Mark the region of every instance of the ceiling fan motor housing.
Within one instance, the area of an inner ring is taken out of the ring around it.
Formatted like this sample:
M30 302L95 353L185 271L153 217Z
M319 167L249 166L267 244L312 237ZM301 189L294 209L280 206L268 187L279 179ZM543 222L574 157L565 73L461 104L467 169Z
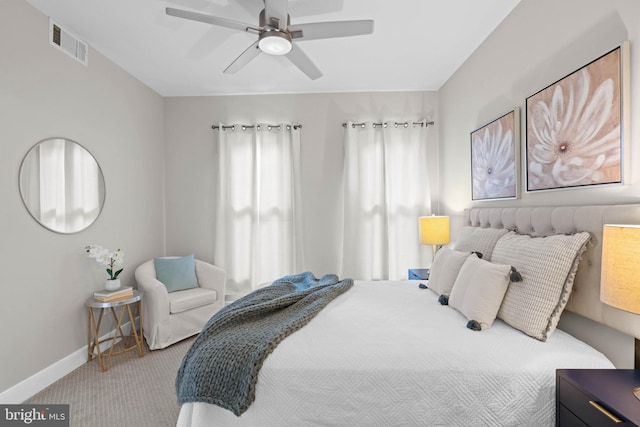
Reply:
M287 20L286 25L281 27L278 19L274 17L269 17L269 22L267 22L266 10L262 9L259 16L259 26L264 29L267 27L271 27L275 29L279 28L287 29L290 24L290 17L287 13Z

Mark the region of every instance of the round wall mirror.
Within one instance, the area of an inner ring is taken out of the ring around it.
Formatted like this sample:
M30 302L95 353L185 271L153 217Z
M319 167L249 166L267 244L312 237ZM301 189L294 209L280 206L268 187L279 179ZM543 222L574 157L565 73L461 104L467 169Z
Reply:
M55 232L66 234L75 233L85 229L97 219L103 207L105 199L105 185L102 172L97 162L90 152L74 141L63 138L49 138L35 144L26 154L20 167L19 176L20 193L24 204L32 217L44 227Z

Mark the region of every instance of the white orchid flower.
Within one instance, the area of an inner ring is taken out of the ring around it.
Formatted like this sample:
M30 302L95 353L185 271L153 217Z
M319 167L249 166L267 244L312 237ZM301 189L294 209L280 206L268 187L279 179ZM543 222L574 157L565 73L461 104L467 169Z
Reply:
M85 250L90 258L94 260L99 264L107 267L106 271L111 279L116 279L123 270L121 267L124 263L124 253L119 249L112 252L108 249L94 244L85 246Z

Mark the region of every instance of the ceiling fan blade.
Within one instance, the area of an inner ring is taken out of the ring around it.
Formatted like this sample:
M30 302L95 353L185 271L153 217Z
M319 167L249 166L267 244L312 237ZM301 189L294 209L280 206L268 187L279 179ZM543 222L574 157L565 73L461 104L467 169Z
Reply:
M292 38L300 40L310 40L361 35L369 34L373 33L374 27L374 20L355 20L353 21L341 21L325 22L309 23L290 26L289 29L292 34Z
M311 79L314 80L322 76L322 72L320 70L302 50L294 43L290 52L286 54L287 58L305 74Z
M279 21L279 28L286 31L288 24L288 0L265 0L265 13L268 17L277 18Z
M229 28L242 31L254 30L259 32L260 30L248 24L240 22L205 14L178 9L167 7L166 12L167 15L173 16L181 18L210 24Z
M223 72L227 74L232 74L236 72L245 66L259 55L261 51L258 47L258 40L251 45L226 68Z

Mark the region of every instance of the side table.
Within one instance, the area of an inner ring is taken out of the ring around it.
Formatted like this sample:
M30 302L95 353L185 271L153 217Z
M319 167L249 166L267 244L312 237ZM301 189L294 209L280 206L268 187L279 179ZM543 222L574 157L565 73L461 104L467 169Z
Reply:
M87 300L88 322L88 360L90 361L97 356L102 372L108 369L112 355L120 354L137 348L140 357L144 356L144 352L142 324L142 302L143 292L134 289L133 296L106 302L98 300L92 297ZM110 311L116 321L115 333L113 337L100 340L99 335L100 327L105 311ZM131 324L131 333L128 335L124 335L122 328L125 312L128 316L128 320ZM107 341L112 341L108 351L100 352L100 344ZM124 348L114 351L119 339L122 341ZM135 317L136 313L139 317L139 331L135 326ZM96 311L100 312L96 319Z

